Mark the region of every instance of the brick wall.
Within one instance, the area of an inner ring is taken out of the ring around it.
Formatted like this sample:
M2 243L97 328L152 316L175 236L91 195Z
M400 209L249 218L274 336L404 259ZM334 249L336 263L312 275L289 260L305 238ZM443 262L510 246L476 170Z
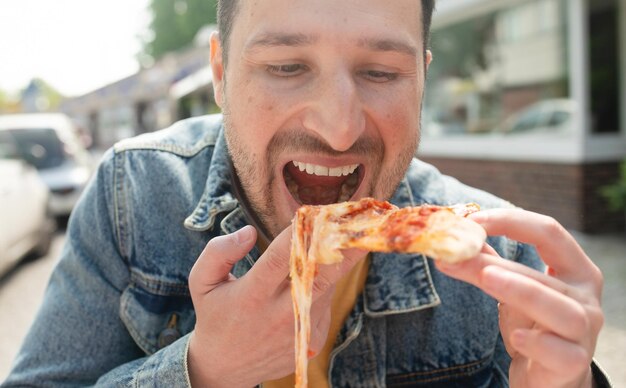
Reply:
M615 180L619 172L619 163L565 164L497 161L486 161L466 159L432 158L421 158L427 162L433 164L445 174L450 175L471 186L486 190L523 208L552 216L568 228L589 233L619 231L624 229L624 215L619 212L609 212L603 198L597 192L599 187Z

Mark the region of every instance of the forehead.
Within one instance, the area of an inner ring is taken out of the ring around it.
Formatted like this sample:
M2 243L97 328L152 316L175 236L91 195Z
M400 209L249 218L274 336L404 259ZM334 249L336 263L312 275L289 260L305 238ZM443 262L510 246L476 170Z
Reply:
M327 39L337 42L341 41L358 43L366 39L400 38L418 46L422 41L422 23L421 0L394 0L390 1L372 0L240 0L231 31L231 46L243 46L267 34L280 33L299 35L308 39L313 43Z

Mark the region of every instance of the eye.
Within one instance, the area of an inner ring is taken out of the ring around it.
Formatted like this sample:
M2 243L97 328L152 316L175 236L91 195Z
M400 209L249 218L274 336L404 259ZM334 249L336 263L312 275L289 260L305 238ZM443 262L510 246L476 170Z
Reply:
M370 80L376 82L386 82L396 80L399 74L389 72L374 70L364 70L366 71L361 71L361 75Z
M267 65L267 71L272 74L281 77L293 77L298 75L302 73L308 69L307 66L300 64L286 64L282 65Z

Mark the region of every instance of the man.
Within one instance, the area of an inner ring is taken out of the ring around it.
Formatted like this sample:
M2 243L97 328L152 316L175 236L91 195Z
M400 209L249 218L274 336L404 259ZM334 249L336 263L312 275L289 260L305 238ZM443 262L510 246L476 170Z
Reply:
M550 218L512 208L501 200L440 175L435 169L411 158L418 146L421 100L430 55L425 46L434 1L223 0L219 12L220 35L212 38L211 57L216 101L223 108L224 118L208 117L186 121L162 132L122 142L106 155L98 173L72 216L62 259L54 273L41 310L6 384L74 384L241 387L263 384L267 387L288 386L294 370L293 321L288 275L291 219L300 203L327 203L372 196L404 206L423 203L444 204L477 201L485 208L503 208L477 213L473 218L491 234L511 237L491 238L479 256L459 266L436 266L421 255L368 254L357 250L347 251L341 266L320 266L313 291L310 386L453 386L584 387L606 383L591 359L603 318L600 306L601 274L568 233ZM544 272L539 256L550 266Z

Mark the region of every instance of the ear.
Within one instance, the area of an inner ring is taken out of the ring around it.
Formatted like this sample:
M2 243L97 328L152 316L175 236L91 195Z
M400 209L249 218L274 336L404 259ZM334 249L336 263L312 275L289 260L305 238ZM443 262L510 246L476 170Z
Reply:
M218 32L214 32L211 34L210 45L210 64L212 71L212 78L214 93L214 98L217 105L221 108L223 108L224 78L224 71L222 51Z
M433 59L433 56L431 50L426 50L426 59L425 57L426 63L426 69L428 70L429 67Z

